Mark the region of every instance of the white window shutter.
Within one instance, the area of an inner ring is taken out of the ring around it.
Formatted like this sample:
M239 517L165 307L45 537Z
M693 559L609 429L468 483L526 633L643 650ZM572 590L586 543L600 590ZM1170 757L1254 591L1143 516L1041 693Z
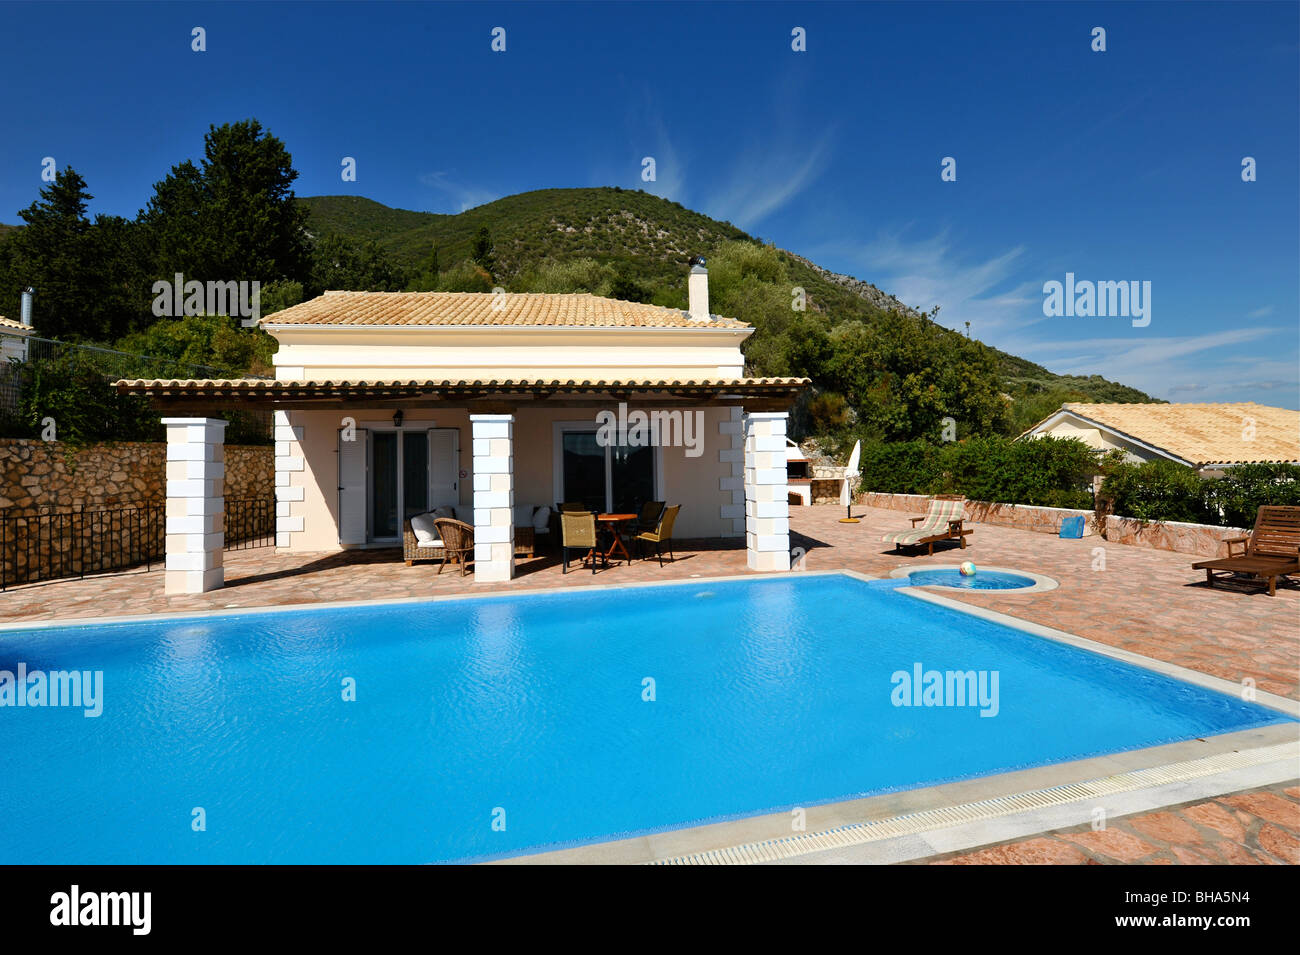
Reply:
M366 542L367 464L368 431L364 429L356 429L353 441L343 441L343 430L339 430L338 451L338 506L339 540L342 546L358 546Z

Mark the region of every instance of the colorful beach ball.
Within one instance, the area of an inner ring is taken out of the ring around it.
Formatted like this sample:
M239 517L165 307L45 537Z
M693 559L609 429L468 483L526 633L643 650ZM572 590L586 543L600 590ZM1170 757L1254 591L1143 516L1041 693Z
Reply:
M962 576L974 576L976 573L976 567L974 563L970 561L966 561L961 564L959 569Z

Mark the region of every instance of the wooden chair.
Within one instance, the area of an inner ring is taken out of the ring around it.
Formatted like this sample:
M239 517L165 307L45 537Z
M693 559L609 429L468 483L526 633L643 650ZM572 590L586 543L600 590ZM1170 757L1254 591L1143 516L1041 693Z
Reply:
M1259 507L1254 527L1250 535L1226 540L1229 557L1194 563L1193 569L1205 569L1207 586L1214 587L1216 572L1247 575L1267 582L1268 595L1275 596L1277 577L1300 573L1300 506L1263 505ZM1235 547L1241 547L1240 553L1234 553Z
M591 559L593 575L596 573L597 557L608 567L608 562L597 545L595 514L584 508L579 514L565 510L560 514L562 555L563 565L562 573L567 574L571 549L585 551L581 562Z
M434 523L443 542L443 559L438 570L439 575L447 563L460 563L461 575L466 576L468 569L468 562L472 557L474 546L474 530L472 526L464 522L450 518L436 518Z
M893 532L882 536L882 542L894 544L897 552L903 547L926 546L928 554L932 555L934 543L949 540L958 540L962 549L966 547L965 537L971 534L972 530L964 528L964 498L941 495L930 502L928 513L923 517L911 518L912 530Z
M675 519L681 508L680 504L665 508L655 530L638 533L635 539L640 554L644 544L651 543L655 545L655 553L658 558L661 568L663 564L662 549L667 546L670 558L675 561L675 555L672 550L672 536Z

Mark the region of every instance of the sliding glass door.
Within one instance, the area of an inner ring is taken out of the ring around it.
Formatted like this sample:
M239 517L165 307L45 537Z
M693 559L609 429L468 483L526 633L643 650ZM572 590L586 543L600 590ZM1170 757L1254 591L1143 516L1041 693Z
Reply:
M561 436L563 503L580 503L589 510L634 513L647 501L655 498L655 453L652 447L633 447L622 445L603 447L597 442L597 431L565 430Z

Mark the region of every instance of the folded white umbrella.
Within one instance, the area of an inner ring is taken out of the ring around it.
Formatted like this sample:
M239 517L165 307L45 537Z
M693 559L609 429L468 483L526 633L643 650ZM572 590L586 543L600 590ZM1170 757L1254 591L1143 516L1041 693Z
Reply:
M860 456L860 441L856 441L845 470L841 491L840 502L847 509L845 518L840 521L845 522L858 522L851 515L852 489L860 478L859 468Z

